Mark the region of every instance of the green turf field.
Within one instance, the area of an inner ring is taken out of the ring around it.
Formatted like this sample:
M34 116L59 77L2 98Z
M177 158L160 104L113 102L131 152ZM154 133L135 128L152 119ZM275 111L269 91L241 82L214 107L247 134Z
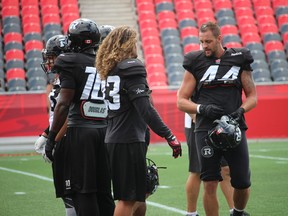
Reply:
M41 156L26 154L19 155L1 154L0 161L0 216L60 216L65 215L63 206L61 200L55 198L50 165L44 162ZM250 152L250 161L252 173L252 183L250 200L246 209L252 216L281 216L288 215L288 141L268 142L250 142L249 146ZM186 207L185 190L185 183L188 175L187 168L188 164L186 143L183 143L183 157L175 160L171 156L171 149L166 145L151 145L148 151L148 157L155 161L158 166L166 166L168 169L160 169L160 188L148 200L148 210L146 215L151 216L171 216L184 215ZM220 216L228 215L228 207L220 190L219 191ZM204 211L202 205L202 197L199 197L198 210L199 214L204 216Z

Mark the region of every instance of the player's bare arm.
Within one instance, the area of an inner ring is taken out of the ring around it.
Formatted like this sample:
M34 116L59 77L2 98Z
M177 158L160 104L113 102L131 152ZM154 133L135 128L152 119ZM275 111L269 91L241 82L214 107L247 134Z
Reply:
M196 87L196 81L193 75L189 72L185 71L182 83L177 93L177 105L178 109L185 112L189 114L192 114L197 112L197 104L193 103L190 99Z
M242 107L246 110L244 111L247 112L256 107L257 103L257 94L256 89L252 76L252 72L250 71L243 71L243 73L241 75L241 80L243 88L246 98L241 107Z

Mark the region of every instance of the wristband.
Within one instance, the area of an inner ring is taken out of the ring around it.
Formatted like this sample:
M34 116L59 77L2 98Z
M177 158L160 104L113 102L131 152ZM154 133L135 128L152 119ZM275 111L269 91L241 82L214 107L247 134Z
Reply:
M197 113L200 114L200 108L201 104L197 105Z
M50 131L48 137L49 140L51 140L55 141L55 139L57 135L57 133L53 131Z

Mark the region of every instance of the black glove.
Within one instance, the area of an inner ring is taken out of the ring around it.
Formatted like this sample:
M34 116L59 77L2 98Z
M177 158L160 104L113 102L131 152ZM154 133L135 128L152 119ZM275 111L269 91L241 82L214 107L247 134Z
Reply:
M177 158L179 155L182 156L182 151L181 144L173 134L171 134L167 137L166 138L166 139L169 145L172 149L173 150L173 154L172 154L174 158Z
M243 114L245 113L245 109L241 107L237 109L237 110L230 114L230 115L235 121L239 122L242 118Z
M204 116L212 119L216 119L219 118L224 115L224 109L218 106L211 104L207 105L203 105L201 104L199 108L199 114L203 115Z
M45 147L45 155L52 163L54 159L53 156L53 150L56 142L55 141L55 140L57 133L56 133L52 131L50 131L48 137Z

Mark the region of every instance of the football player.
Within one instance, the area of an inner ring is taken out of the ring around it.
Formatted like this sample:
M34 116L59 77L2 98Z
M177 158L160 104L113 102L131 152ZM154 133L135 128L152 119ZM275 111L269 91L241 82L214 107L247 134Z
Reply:
M202 25L199 30L199 37L203 50L190 52L184 56L183 66L186 70L184 74L183 81L178 91L178 98L177 105L179 110L191 114L196 114L195 137L201 163L201 173L200 177L204 185L204 189L203 202L206 215L213 216L219 216L219 209L216 191L219 181L223 181L220 171L220 163L222 156L227 160L230 170L231 184L234 189L233 197L234 205L233 216L250 215L244 211L249 198L250 178L249 158L246 134L247 127L243 114L249 111L255 107L257 103L257 97L255 85L253 81L251 71L252 71L251 64L253 59L249 50L245 48L227 48L222 46L222 38L219 26L212 22L207 22ZM214 149L208 141L208 131L212 128L214 120L219 118L225 114L229 114L238 121L241 129L242 139L240 144L234 148L228 150ZM196 103L190 100L191 96L195 93ZM242 90L244 90L246 99L242 102Z
M50 108L49 111L49 125L36 141L35 144L35 151L43 156L44 160L49 163L52 162L46 157L44 148L46 143L50 128L53 121L54 110L58 99L60 89L60 85L59 76L56 72L55 74L52 69L56 58L61 54L69 51L67 36L61 35L55 35L48 40L45 47L42 51L43 62L41 64L42 68L47 75L47 77L54 77L52 81L52 87L51 91L48 96ZM63 196L62 198L64 202L65 206L66 216L76 216L74 205L71 197L67 196ZM65 124L58 135L55 140L58 142L64 142L65 140L66 125ZM61 171L60 164L57 163L57 168L56 163L52 163L53 173L57 170Z
M60 85L61 83L60 97L54 111L54 118L45 147L45 153L51 161L61 160L65 161L65 166L63 172L57 172L55 177L63 182L57 181L59 189L64 194L69 194L72 198L77 215L89 216L94 215L103 215L112 216L114 211L115 205L111 192L111 176L107 150L104 141L107 125L107 107L104 101L104 95L102 91L103 86L98 73L94 66L96 54L94 49L100 40L100 32L96 23L89 19L81 18L72 22L69 26L67 35L70 43L70 48L72 52L59 55L54 65L53 70L60 74ZM61 128L64 124L68 116L66 139L67 145L56 146L54 155L55 139Z
M136 45L137 41L137 34L135 30L127 26L121 26L113 30L106 38L99 47L96 60L96 67L100 74L101 78L106 84L105 94L109 109L108 116L108 125L105 139L108 149L112 173L113 191L114 199L118 200L114 214L115 216L124 215L131 216L134 205L138 202L145 202L146 194L146 155L147 145L145 141L145 137L147 125L157 134L166 139L172 150L173 157L177 158L182 155L181 144L173 134L169 128L164 124L158 113L152 105L150 99L150 92L146 78L147 74L144 65L137 57L137 49Z

